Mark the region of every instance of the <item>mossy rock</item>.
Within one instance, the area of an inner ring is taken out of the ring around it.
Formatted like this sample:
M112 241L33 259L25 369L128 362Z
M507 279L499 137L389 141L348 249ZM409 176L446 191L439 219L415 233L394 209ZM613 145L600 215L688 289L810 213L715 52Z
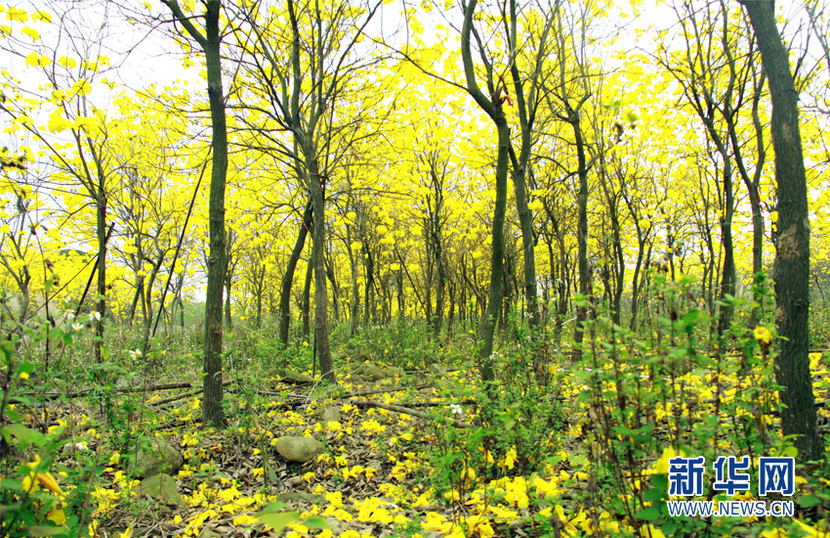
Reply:
M370 362L362 363L356 370L356 373L362 377L371 381L378 381L389 377L388 373L376 365Z
M335 421L340 421L342 417L342 413L338 407L331 405L326 405L323 410L321 417L321 422L324 424L328 422Z
M390 377L402 377L406 375L406 373L404 369L400 367L387 367L385 371Z
M287 461L299 463L305 463L316 457L322 448L322 444L313 438L300 436L283 436L276 440L275 447L278 453Z
M155 437L150 439L147 446L143 446L139 451L136 458L134 468L135 475L140 478L144 478L163 473L170 475L176 474L183 464L183 459L178 450L165 440L160 438Z
M291 384L311 384L315 381L310 375L304 373L294 372L287 372L281 376L281 381Z

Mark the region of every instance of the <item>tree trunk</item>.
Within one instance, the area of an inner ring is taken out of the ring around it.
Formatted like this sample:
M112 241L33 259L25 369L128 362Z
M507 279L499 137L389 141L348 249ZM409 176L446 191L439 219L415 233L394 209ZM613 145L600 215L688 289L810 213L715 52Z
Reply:
M299 228L298 235L288 261L281 285L279 323L279 337L283 346L287 346L289 333L290 321L290 296L293 283L294 274L303 249L309 226L311 226L313 216L312 207L313 204L309 201L305 208Z
M94 323L94 336L93 340L95 360L99 364L103 362L103 354L104 320L106 312L106 262L107 238L108 234L106 222L107 210L107 201L103 183L104 178L99 176L99 190L97 196L97 229L98 249L97 272L97 301L96 310L98 314Z
M578 167L579 189L577 197L578 212L577 227L577 241L578 251L577 257L579 285L579 292L583 297L583 302L576 307L575 344L573 359L576 363L582 359L582 346L584 338L584 325L588 317L589 285L588 246L588 219L587 215L588 195L588 173L585 146L582 135L578 111L574 110L567 103L568 117L574 132L578 161Z
M306 271L302 296L302 336L305 341L308 341L310 334L310 291L314 269L310 259Z
M817 417L809 361L809 220L806 177L801 143L797 102L798 97L789 65L788 54L778 31L774 17L774 1L752 1L742 0L748 14L762 55L763 64L768 77L773 107L771 122L772 141L775 152L775 174L777 183L778 215L776 238L776 257L774 267L775 290L778 304L776 319L780 334L779 353L776 359L776 380L783 387L780 391L782 429L785 436L794 435L800 462L820 459L824 451L822 440L817 431Z
M508 125L504 116L499 108L500 115L495 119L498 132L498 147L496 171L496 198L493 216L492 233L491 271L489 292L482 331L483 337L483 344L480 351L482 380L486 381L494 380L493 362L492 358L494 337L502 304L503 292L504 238L504 224L506 209L508 162L508 152L510 141L510 134Z
M228 270L226 274L225 285L224 315L224 322L225 326L228 330L232 330L231 303L232 281L231 272Z
M314 218L312 255L311 259L314 269L315 297L315 347L321 370L322 378L331 382L335 382L336 378L334 373L329 340L327 311L328 307L327 279L324 261L325 227L325 213L323 185L319 173L316 151L307 145L311 142L306 140L305 153L308 169L308 181L313 202L313 212Z
M734 250L732 232L732 223L734 211L734 197L732 179L732 170L731 161L727 152L723 152L722 157L724 161L723 183L724 193L724 205L723 216L721 220L722 239L724 254L720 299L723 303L720 307L718 326L719 350L724 351L724 335L730 326L734 311L734 304L726 299L726 295L736 296L736 270L734 258Z

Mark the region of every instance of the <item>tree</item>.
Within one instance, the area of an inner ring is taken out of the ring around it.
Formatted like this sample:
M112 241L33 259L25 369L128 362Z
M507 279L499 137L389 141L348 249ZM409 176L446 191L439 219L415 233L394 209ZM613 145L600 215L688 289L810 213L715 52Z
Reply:
M75 198L76 205L70 209L81 211L90 205L94 212L94 225L97 253L94 269L97 279L93 300L95 304L93 348L96 362L103 362L103 338L108 301L107 257L111 226L109 210L110 196L117 169L125 164L113 156L111 135L123 128L123 123L95 106L91 93L106 71L113 68L108 57L101 54L111 29L106 20L106 16L91 10L94 15L104 19L95 32L90 32L86 19L79 17L80 9L70 5L59 17L56 32L70 36L66 43L45 44L31 27L28 34L32 42L27 43L4 31L2 49L25 60L27 68L27 85L33 81L44 82L34 91L4 71L4 89L11 93L0 105L0 111L11 117L13 131L21 129L30 134L46 157L42 163L49 171L40 181L65 188L59 196L65 200ZM39 10L32 13L33 20L51 24L52 15ZM47 125L38 125L33 118L43 117L48 112ZM22 9L14 17L25 21L29 17ZM75 222L88 230L88 223L78 218ZM24 99L20 98L23 93L30 95ZM90 14L84 10L84 18Z
M204 397L202 403L203 427L222 426L227 422L221 402L223 393L222 369L223 326L222 321L223 291L227 266L225 228L225 190L228 162L228 144L225 109L225 99L222 84L220 45L222 38L219 27L220 14L222 7L222 0L204 0L204 34L193 23L193 18L184 14L177 0L161 0L172 12L174 18L198 44L205 55L212 134L212 162L209 205L209 240L208 277L205 305L205 332L203 372Z
M817 417L809 361L809 297L810 251L809 216L806 175L804 165L799 122L798 97L790 68L788 54L776 25L774 0L740 0L749 16L767 75L772 101L771 131L775 157L778 220L775 239L776 255L773 274L777 299L776 323L781 337L776 362L776 380L782 387L780 394L783 435L796 435L795 445L802 460L819 460L824 453L823 442L817 431Z
M491 270L489 292L482 330L482 345L479 353L482 379L486 382L494 380L493 361L492 357L494 336L500 313L503 294L504 242L504 230L507 196L507 177L509 168L510 131L504 110L506 86L499 76L484 49L477 31L473 31L477 0L470 0L470 2L462 5L464 17L461 33L461 51L466 83L464 88L492 121L497 131L497 150L495 182L496 195L491 232L492 243L491 254ZM485 82L489 95L485 95L479 86L477 70L473 61L471 41L474 36L477 41L482 62L484 66Z
M256 104L245 107L254 113L243 120L270 148L273 153L283 156L294 169L306 190L311 218L302 222L303 229L310 230L313 241L311 259L315 292L315 348L323 378L335 381L329 341L327 272L325 267L326 219L326 190L330 189L339 154L351 144L348 140L338 147L336 138L349 132L348 126L359 121L369 111L349 109L340 101L348 82L360 68L374 61L361 58L354 46L362 38L365 28L381 4L376 2L362 9L338 3L298 2L287 0L286 13L260 11L257 4L250 5L244 14L250 32L239 39L241 61L256 84L247 88ZM305 234L301 229L294 250L297 258L303 247ZM283 284L283 298L293 275L287 272ZM281 323L288 322L283 311Z

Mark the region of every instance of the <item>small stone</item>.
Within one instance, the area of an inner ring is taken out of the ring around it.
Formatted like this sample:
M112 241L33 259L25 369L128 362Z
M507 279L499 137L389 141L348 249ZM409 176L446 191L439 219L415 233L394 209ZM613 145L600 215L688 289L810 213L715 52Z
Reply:
M326 405L322 413L321 421L324 425L329 422L334 421L340 422L342 415L340 410L338 407L331 405Z
M135 475L140 478L144 478L163 473L171 475L177 473L183 464L183 458L175 448L169 443L163 439L154 437L150 439L148 445L140 449L136 458L135 469Z
M361 376L371 381L378 381L387 377L389 375L382 369L370 362L361 364L356 370L356 373Z
M177 490L176 484L172 477L163 473L148 477L141 481L137 487L137 495L146 495L152 498L157 499L168 504L172 504L180 506L187 506L184 500Z
M325 496L318 494L312 494L301 492L284 492L277 495L277 501L288 502L309 502L315 504L321 503L325 501Z
M406 373L404 369L400 367L389 367L385 370L387 374L387 375L391 377L401 377L406 375Z
M285 460L300 463L305 463L316 457L322 447L321 443L310 437L296 436L282 436L277 439L275 446L276 450Z
M314 382L313 378L309 375L304 373L292 372L287 372L281 376L281 380L286 383L293 384L311 384Z

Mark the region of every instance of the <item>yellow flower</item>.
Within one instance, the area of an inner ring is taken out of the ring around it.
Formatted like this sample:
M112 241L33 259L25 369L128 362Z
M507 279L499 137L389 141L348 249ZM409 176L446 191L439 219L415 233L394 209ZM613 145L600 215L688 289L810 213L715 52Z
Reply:
M242 525L250 526L259 523L259 519L251 515L247 514L243 514L234 518L232 521L234 525L239 526L244 526Z
M29 491L34 491L40 483L52 492L62 497L64 495L54 477L49 472L36 472L41 464L41 459L37 454L34 461L26 464L31 470L27 476L23 478L22 483L24 490Z
M681 456L685 454L682 450L679 452L675 451L673 447L667 447L663 452L660 458L656 462L652 470L648 470L643 474L662 474L667 475L669 471L669 460L674 457Z
M754 338L762 344L768 345L771 341L772 337L772 333L766 328L762 326L756 326L753 332Z

